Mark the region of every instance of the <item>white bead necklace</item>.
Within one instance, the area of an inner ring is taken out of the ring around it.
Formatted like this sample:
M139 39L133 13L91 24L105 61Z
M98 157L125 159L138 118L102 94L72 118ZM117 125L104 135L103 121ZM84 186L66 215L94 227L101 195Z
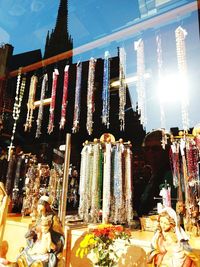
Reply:
M15 102L13 108L13 116L14 122L12 132L11 140L8 152L8 161L10 160L11 152L13 147L13 143L16 130L17 122L19 118L21 109L21 105L23 98L25 89L26 81L26 77L23 77L22 80L21 85L20 87L21 75L21 67L18 72L17 82L16 91Z
M187 75L187 71L186 52L185 39L187 35L187 34L186 30L179 26L175 31L176 43L176 51L177 57L178 69L180 77L181 80L185 79L184 82L184 88L183 93L181 98L182 120L183 128L186 132L189 128L189 113L188 111L189 107L189 103L187 95L187 89L188 91L187 84L187 78L186 80Z
M137 61L137 81L136 85L138 98L138 111L140 116L140 120L142 125L146 126L147 121L146 114L146 103L145 105L146 99L145 80L144 76L145 74L145 69L144 50L144 43L142 39L140 39L134 43L136 53Z

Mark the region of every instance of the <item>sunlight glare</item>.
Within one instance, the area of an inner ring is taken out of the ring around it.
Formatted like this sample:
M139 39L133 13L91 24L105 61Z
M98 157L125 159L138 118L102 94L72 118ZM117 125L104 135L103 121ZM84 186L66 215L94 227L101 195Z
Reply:
M183 99L187 99L187 82L185 77L181 77L181 76L177 74L172 74L164 76L158 81L157 91L158 97L161 103L162 102L171 102L169 103L177 102L175 103L182 101Z

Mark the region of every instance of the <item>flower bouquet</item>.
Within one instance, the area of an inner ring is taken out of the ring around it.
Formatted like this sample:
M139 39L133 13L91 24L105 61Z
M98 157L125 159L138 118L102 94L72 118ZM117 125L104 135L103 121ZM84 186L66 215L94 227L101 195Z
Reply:
M124 240L126 241L125 245L129 244L130 242L130 238L131 234L130 231L125 229L121 226L116 226L109 224L102 224L97 227L98 228L93 229L88 233L86 234L84 238L81 242L79 247L76 252L76 256L78 256L82 258L87 255L91 253L94 255L95 263L94 261L95 266L102 266L111 267L116 265L118 261L119 257L117 254L115 247L115 241L118 240Z

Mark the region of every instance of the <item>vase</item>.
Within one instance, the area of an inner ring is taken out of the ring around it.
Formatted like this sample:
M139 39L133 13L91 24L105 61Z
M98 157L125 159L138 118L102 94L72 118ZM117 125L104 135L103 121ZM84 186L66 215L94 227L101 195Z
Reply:
M92 262L93 266L98 267L103 267L99 265L96 263L99 261L97 253L94 253L92 250L87 256L91 262ZM113 263L111 266L110 264L107 266L104 267L113 267L117 266L117 263ZM113 258L114 260L114 253L113 256L111 252L110 254L109 252L110 258Z
M95 254L92 250L87 256L88 259L92 262L93 266L97 267L101 267L97 265L96 266L96 262L98 262L98 259L96 253Z

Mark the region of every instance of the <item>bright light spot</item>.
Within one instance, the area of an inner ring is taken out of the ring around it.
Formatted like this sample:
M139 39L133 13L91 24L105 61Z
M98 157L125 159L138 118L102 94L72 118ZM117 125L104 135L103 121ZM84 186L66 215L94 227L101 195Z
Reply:
M132 77L128 77L125 79L125 83L128 84L136 83L138 80L137 76L130 76ZM115 81L111 83L111 87L117 87L121 84L120 83L118 79L117 81ZM144 79L149 79L151 75L150 76L150 72L149 74L148 72L144 74Z
M164 76L159 80L157 88L157 91L159 99L162 102L176 102L187 101L188 96L187 93L188 89L188 85L187 78L185 77L183 77L177 74L170 74L172 75L168 75Z

